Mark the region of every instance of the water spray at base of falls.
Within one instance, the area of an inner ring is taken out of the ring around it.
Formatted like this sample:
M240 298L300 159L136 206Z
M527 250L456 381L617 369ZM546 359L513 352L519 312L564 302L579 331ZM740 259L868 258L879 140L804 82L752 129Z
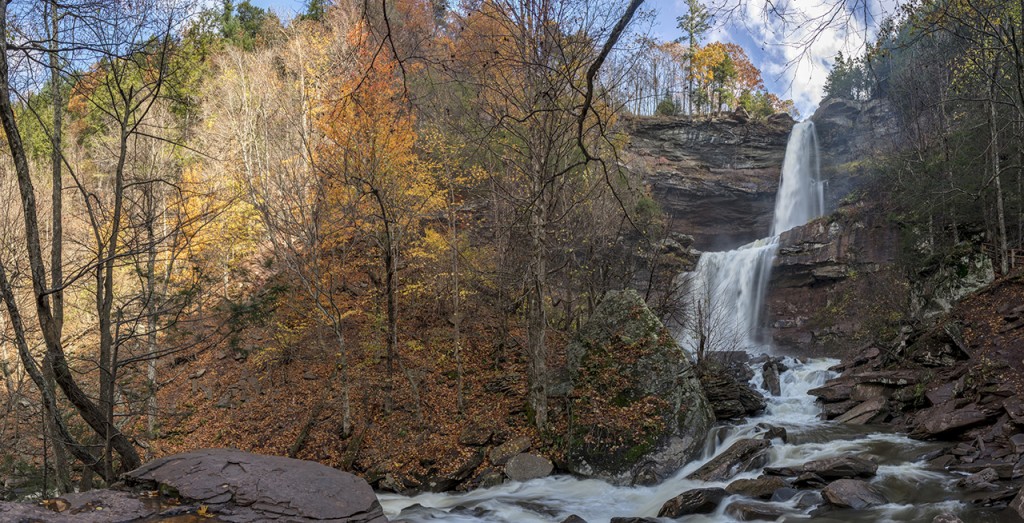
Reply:
M794 125L787 145L774 212L771 236L729 251L703 253L694 272L684 275L688 280L687 316L680 341L690 351L700 357L709 352L736 350L753 350L763 353L769 346L761 340L761 317L773 261L778 247L779 234L804 224L824 214L824 193L820 173L818 143L813 123L808 121Z

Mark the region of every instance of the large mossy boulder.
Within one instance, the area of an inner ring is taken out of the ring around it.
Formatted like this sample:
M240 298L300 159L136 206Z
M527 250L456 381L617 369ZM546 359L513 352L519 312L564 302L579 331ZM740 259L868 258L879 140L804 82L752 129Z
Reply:
M569 346L568 361L573 388L570 398L570 422L566 453L568 469L577 474L605 479L616 483L651 484L667 478L696 456L702 448L714 417L689 357L634 290L609 292Z

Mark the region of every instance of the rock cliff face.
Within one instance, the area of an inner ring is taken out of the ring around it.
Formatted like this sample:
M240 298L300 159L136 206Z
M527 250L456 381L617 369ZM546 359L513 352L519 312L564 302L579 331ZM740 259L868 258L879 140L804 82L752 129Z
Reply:
M879 199L860 190L870 171L870 158L898 146L898 131L887 101L826 100L812 118L818 132L823 177L827 180L826 207L835 210L824 217L782 234L769 286L766 317L770 335L780 348L799 349L798 353L841 357L874 341L889 341L897 336L901 320L925 318L949 310L955 301L993 280L991 262L969 253L951 267L938 268L932 273L908 275L899 267L898 257L914 255L913 250L903 245L898 225L888 218Z
M799 354L839 355L878 336L894 336L892 323L910 310L909 285L894 267L899 243L898 231L882 216L870 207L850 205L826 217L782 234L771 277L766 307L767 324L775 344L783 348L799 349Z
M783 116L762 123L723 118L708 121L685 118L638 118L630 122L632 139L626 157L628 167L642 174L651 186L654 197L671 218L671 230L695 237L694 247L702 251L730 249L765 236L769 233L786 142L793 120Z

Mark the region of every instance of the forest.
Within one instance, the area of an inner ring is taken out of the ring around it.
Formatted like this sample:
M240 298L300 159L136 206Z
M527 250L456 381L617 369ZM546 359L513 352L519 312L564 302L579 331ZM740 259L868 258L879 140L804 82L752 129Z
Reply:
M659 14L640 0L387 0L380 3L310 0L291 18L248 1L0 1L0 299L0 499L44 499L118 485L160 459L212 447L306 460L357 475L377 493L389 517L425 502L414 494L493 488L562 473L640 489L675 481L719 482L761 468L769 499L777 488L819 489L834 509L831 472L768 460L768 446L785 444L787 416L772 410L791 395L822 419L857 425L891 423L893 437L978 443L976 459L1024 459L1024 445L1010 444L1024 388L1012 389L1023 309L983 301L1017 292L1024 234L1024 19L1020 6L992 0L911 0L888 12L878 6L844 1L801 23L768 1L762 15L811 33L873 19L865 44L834 57L817 113L808 116L760 70L766 52L722 37L751 6L681 2L671 40L645 29ZM785 187L797 174L818 193L816 211L781 230L771 224L792 200ZM935 428L926 421L970 408L970 424ZM716 283L703 295L690 284L722 277L744 280L736 289ZM821 483L774 478L814 471ZM726 509L739 521L766 507ZM547 472L522 476L515 470L526 461ZM672 498L657 515L682 517ZM749 314L755 324L742 333L734 324ZM937 393L955 381L957 401ZM734 311L716 293L745 303ZM704 226L684 215L700 208Z
M475 402L465 369L514 359L528 391L531 424L547 428L547 367L606 290L630 286L658 272L656 241L663 235L659 212L640 181L617 162L625 137L621 119L650 113L708 115L746 108L755 118L794 108L765 91L759 73L738 45L703 41L711 15L698 3L684 43L660 42L612 28L623 14L617 5L575 0L551 3L486 2L456 6L412 0L376 5L312 2L292 21L243 1L200 10L186 2L13 3L5 13L2 111L7 141L2 179L3 219L0 282L6 309L1 321L7 473L40 475L46 487L68 492L74 478L108 482L161 451L159 442L172 432L160 390L183 377L164 368L227 345L267 378L299 357L317 362L317 410L338 411L330 431L342 443L376 417L411 415L417 427L436 417L420 390L425 367L448 376L450 417L488 408ZM307 426L289 454L299 453ZM257 324L257 340L243 336Z

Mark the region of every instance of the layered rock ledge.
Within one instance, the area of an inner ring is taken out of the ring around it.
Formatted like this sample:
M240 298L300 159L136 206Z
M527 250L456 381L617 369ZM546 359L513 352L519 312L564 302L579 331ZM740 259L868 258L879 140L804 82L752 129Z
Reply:
M281 457L258 455L232 449L206 449L157 459L123 476L126 490L100 490L68 495L45 502L44 506L15 503L0 503L0 521L44 521L58 523L107 523L133 521L156 521L198 513L214 516L214 521L241 523L284 521L292 522L387 523L375 493L365 481L353 475L313 462ZM151 496L153 491L172 497L178 504L170 506Z

